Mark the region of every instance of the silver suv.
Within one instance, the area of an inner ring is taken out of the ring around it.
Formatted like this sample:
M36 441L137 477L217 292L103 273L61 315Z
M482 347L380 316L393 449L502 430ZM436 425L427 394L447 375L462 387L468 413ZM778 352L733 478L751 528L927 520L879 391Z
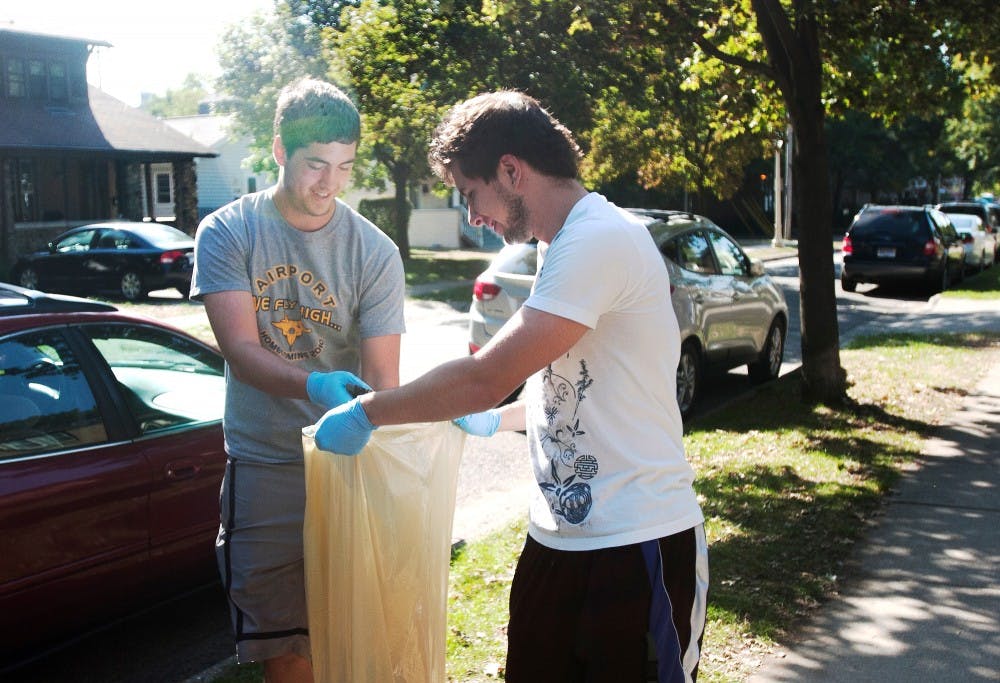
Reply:
M777 377L781 367L788 321L787 303L781 290L764 271L761 262L751 260L732 237L706 218L688 212L629 209L643 218L664 258L671 282L671 298L681 331L681 356L677 371L677 400L683 416L690 416L709 370L725 370L747 364L751 381L758 383ZM530 293L535 278L537 249L534 243L505 246L475 282L469 320L470 352L475 352L491 338L523 303Z

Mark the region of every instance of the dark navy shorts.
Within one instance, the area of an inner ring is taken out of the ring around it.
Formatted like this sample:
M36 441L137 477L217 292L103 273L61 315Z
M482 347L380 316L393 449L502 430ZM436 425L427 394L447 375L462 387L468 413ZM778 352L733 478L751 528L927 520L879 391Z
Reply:
M562 551L550 549L528 537L517 566L511 589L506 681L514 683L586 681L590 682L637 683L649 681L684 683L696 680L707 605L708 557L703 525L673 535L637 544L591 551Z
M252 462L229 458L221 492L221 523L216 545L216 553L222 580L229 604L236 641L237 661L260 661L291 653L310 659L303 551L303 529L305 505L305 485L304 462L273 464Z

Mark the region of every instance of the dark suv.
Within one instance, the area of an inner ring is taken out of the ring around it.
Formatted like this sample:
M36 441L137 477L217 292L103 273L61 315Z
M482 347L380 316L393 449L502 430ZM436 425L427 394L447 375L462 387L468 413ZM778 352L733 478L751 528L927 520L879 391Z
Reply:
M984 230L998 237L994 255L994 261L1000 261L1000 204L982 201L958 201L938 204L935 208L945 213L952 214L966 214L978 216L983 221Z
M964 270L964 252L961 238L946 215L940 211L931 207L866 205L855 217L843 240L841 282L844 291L853 292L859 283L885 284L903 282L922 284L935 293L944 290L954 281L961 280Z

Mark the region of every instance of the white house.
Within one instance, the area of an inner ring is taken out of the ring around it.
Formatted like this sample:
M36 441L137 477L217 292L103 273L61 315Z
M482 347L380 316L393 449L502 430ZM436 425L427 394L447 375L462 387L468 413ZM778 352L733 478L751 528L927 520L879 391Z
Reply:
M163 122L217 153L218 157L196 160L199 218L243 195L261 189L274 182L266 174L252 172L245 160L250 156L249 137L236 137L230 133L231 116L216 114L197 115L165 118ZM162 205L164 211L172 212L173 180L168 164L161 168L153 167L153 184L157 191L156 203L158 214Z

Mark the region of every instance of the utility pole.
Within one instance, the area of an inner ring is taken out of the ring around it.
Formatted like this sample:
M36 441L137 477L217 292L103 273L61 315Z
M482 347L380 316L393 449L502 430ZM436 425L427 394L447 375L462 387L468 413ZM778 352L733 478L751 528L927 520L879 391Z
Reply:
M783 191L782 156L782 150L783 142L780 138L775 142L774 163L774 180L773 201L772 201L774 212L774 237L772 241L772 246L776 247L780 247L784 245L783 233L784 233L783 214L783 206L784 202Z

